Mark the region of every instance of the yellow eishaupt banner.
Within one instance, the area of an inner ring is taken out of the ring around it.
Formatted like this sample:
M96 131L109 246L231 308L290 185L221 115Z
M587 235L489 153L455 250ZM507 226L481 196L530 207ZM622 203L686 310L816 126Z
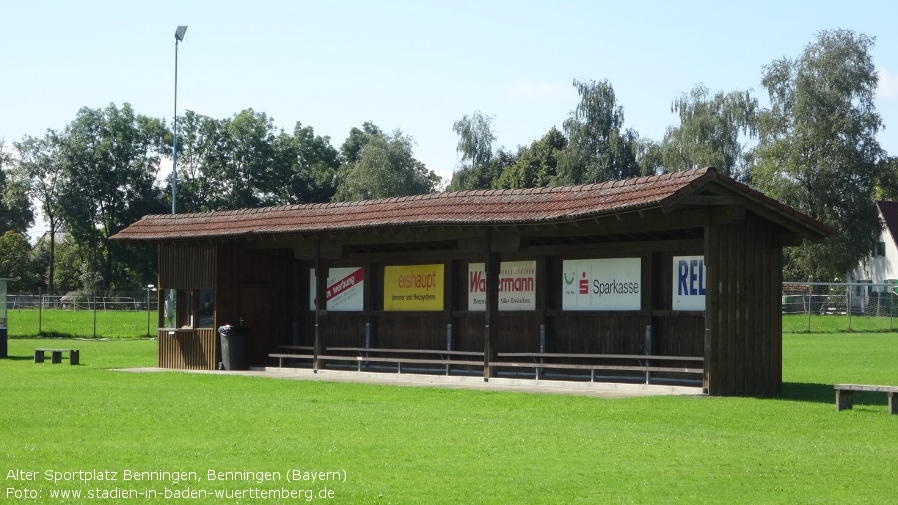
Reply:
M384 311L442 311L444 307L444 264L431 264L429 265L414 265L386 266L384 274Z

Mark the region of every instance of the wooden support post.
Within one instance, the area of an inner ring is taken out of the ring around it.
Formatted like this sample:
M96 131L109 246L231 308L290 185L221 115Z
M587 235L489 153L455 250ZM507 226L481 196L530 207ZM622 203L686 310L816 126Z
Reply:
M452 330L453 327L451 323L447 323L447 342L446 347L447 351L453 351ZM451 369L451 365L447 362L445 366L445 371L447 376L450 375ZM448 361L452 358L451 355L446 355Z
M488 250L486 255L484 269L486 276L486 302L484 348L484 381L488 381L490 377L496 376L495 371L491 365L492 361L496 361L498 349L499 319L498 315L500 262L499 254Z
M839 411L843 410L852 409L853 405L853 391L849 390L841 390L837 389L835 393L836 397L836 410Z
M645 328L645 355L652 355L652 326L648 324ZM649 385L651 381L651 373L648 369L645 372L645 384ZM651 367L651 361L646 359L646 367Z
M315 292L316 306L315 305L314 325L315 329L313 351L313 370L316 374L317 371L326 365L319 360L319 355L323 354L324 347L323 336L321 330L321 316L326 314L327 301L326 296L327 276L328 272L321 257L320 242L316 251L315 264L316 286Z

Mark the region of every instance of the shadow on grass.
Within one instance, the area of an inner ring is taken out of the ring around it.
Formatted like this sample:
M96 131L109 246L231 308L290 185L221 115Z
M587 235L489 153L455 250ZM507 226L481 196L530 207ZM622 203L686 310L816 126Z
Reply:
M34 359L33 355L31 356L14 356L10 355L5 358L0 358L1 359L7 359L13 361L33 361Z
M832 384L798 383L783 382L783 394L771 398L789 401L821 403L835 405L835 392ZM857 405L887 405L887 396L882 393L854 392L854 403Z
M783 382L783 393L772 398L790 401L810 402L819 403L834 403L834 390L832 384L800 383Z

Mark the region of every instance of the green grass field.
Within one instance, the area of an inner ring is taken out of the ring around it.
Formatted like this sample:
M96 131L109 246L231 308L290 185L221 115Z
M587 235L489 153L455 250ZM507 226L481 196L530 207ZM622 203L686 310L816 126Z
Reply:
M156 324L156 311L149 313L149 323L146 311L96 311L96 325L93 311L85 310L74 311L68 310L46 309L40 312L31 308L10 310L8 314L10 336L22 337L133 338L155 334ZM811 316L810 321L807 315L797 314L783 315L783 332L788 333L822 333L853 332L864 333L887 332L898 332L898 318L858 316L849 317L842 315Z
M894 470L898 445L898 416L887 415L884 396L857 394L853 411L834 411L832 383L841 382L898 384L898 335L874 334L786 335L784 343L784 394L769 398L663 397L619 399L292 381L211 374L117 372L109 368L153 366L156 342L128 340L65 342L81 349L81 366L33 364L33 348L50 344L46 340L10 339L10 359L0 359L0 471L4 477L0 500L5 503L168 503L164 493L196 494L184 503L304 503L311 489L313 501L332 503L472 504L721 503L884 503L895 500ZM208 471L279 472L280 481L208 480ZM123 480L127 472L195 472L196 480L181 481L176 474L148 474L158 480ZM95 471L115 473L118 480L81 482ZM311 477L306 472L332 472L321 476L339 480L287 481L288 477ZM278 499L261 492L283 489L297 493L291 499ZM80 491L81 498L52 496L63 491ZM214 496L215 491L243 495L241 499ZM37 499L25 500L27 488Z
M863 333L872 332L898 332L898 317L879 316L875 317L860 315L849 317L845 315L813 315L809 317L805 314L785 314L783 318L783 333L820 333L853 332Z
M109 311L97 310L96 315L91 310L73 310L45 309L41 311L30 308L27 309L10 309L8 313L9 335L17 337L66 337L89 338L135 338L150 335L155 336L157 311L149 312L149 326L147 311Z

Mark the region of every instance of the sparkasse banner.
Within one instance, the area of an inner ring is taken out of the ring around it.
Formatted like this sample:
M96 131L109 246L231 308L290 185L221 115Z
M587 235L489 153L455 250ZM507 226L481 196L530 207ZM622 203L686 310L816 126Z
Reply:
M384 272L384 311L443 311L444 275L444 264L430 264L428 265L416 265L386 266Z
M327 301L326 310L331 311L362 311L364 302L364 267L349 267L347 268L329 268L326 292ZM316 284L317 280L314 269L310 269L310 305L309 310L314 310L317 304L316 293Z
M567 260L563 261L563 310L596 310L600 311L621 310L639 310L641 306L641 258L612 258L610 259L597 259Z
M522 311L535 310L536 277L535 273L536 261L500 262L499 291L499 298L498 311ZM470 263L468 278L468 310L473 311L486 311L486 279L484 263Z
M703 256L675 256L673 259L672 310L679 311L705 310L706 278L706 273Z

